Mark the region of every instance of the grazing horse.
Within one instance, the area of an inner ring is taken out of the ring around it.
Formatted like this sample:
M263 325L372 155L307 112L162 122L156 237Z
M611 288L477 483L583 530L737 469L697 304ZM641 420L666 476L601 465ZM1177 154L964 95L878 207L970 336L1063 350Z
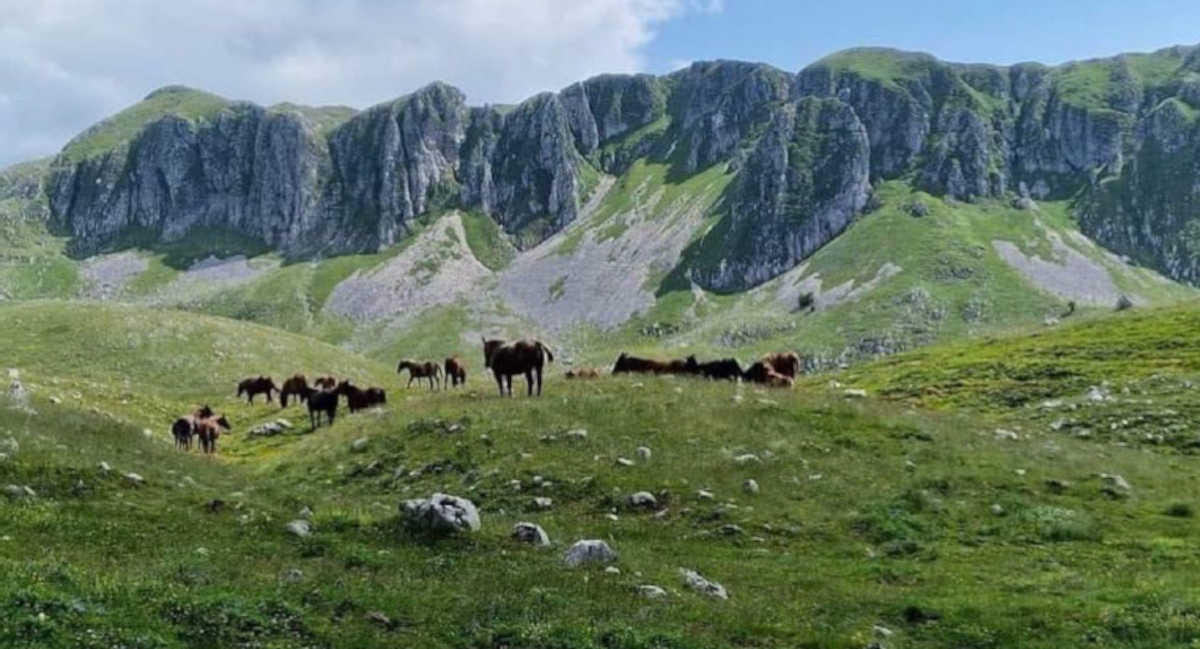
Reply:
M700 368L693 355L684 360L661 361L654 359L646 359L630 356L623 352L618 358L612 370L612 374L631 373L670 374L697 374Z
M789 388L793 386L794 382L792 378L777 373L769 364L764 361L758 361L751 366L743 375L743 379L748 382L760 383L772 387L785 387Z
M329 426L333 424L337 413L339 398L338 393L334 391L322 390L307 388L305 396L310 417L311 430L316 430L320 425L320 413L324 412L327 417Z
M565 372L565 378L570 379L593 379L601 377L601 371L596 368L573 368Z
M202 451L207 454L215 454L217 450L217 441L221 433L222 429L227 431L231 430L231 426L227 419L223 416L212 416L212 417L197 419L194 422L194 428L199 439L200 446Z
M440 385L441 369L436 363L430 362L420 362L406 359L399 362L396 373L401 374L405 370L410 371L410 379L406 387L411 387L413 380L422 379L428 379L431 390L435 390Z
M289 395L295 395L300 402L305 401L308 388L306 377L301 374L296 374L284 382L279 392L281 407L286 408L288 404Z
M698 364L699 373L707 378L717 380L737 380L743 377L743 371L740 364L736 359L729 358L720 360L702 363Z
M795 378L801 373L802 361L799 355L793 352L784 352L782 353L773 353L763 357L762 361L774 370L777 374L791 378Z
M253 404L254 398L259 394L266 394L268 404L273 401L273 392L278 392L279 389L270 377L260 376L256 378L249 378L242 381L238 384L238 389L237 396L240 397L244 394L246 395L250 404Z
M445 381L451 382L452 387L458 387L460 384L465 385L467 377L467 368L466 363L456 356L445 358L444 365Z
M351 413L378 405L386 403L386 394L381 388L371 387L364 390L358 388L347 381L343 381L334 392L335 395L346 395L349 409Z
M492 370L503 397L506 383L508 396L512 397L512 376L524 373L527 383L527 395L533 396L534 378L536 373L537 395L541 395L543 366L545 362L553 362L553 356L549 348L539 341L533 340L521 340L509 343L501 340L488 340L482 339L486 367Z
M205 419L210 418L215 414L207 404L187 415L183 416L175 420L172 425L171 431L175 441L176 448L191 451L192 438L196 435L195 422L200 419Z
M318 389L327 391L331 391L335 389L337 385L336 379L332 376L326 376L324 377L319 377L315 379L313 385Z

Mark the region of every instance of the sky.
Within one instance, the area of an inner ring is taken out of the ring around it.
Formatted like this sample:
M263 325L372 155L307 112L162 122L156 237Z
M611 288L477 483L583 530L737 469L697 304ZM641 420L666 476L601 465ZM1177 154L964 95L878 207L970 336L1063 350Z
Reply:
M55 153L76 133L167 84L183 84L266 105L282 101L364 107L405 94L436 79L462 88L472 104L512 103L602 72L669 72L693 61L719 58L763 61L793 72L829 53L859 45L882 45L929 52L949 61L1004 63L1033 60L1051 63L1200 42L1200 0L840 0L212 0L0 0L0 166Z

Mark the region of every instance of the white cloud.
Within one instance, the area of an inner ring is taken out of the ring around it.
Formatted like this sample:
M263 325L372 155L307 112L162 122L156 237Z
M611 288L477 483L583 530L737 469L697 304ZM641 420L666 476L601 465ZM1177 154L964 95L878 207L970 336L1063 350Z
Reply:
M721 11L722 0L416 0L346 0L334 3L317 0L277 0L269 3L252 0L0 0L0 85L8 101L0 102L0 164L53 153L75 133L165 84L183 83L227 96L267 104L285 100L314 104L336 103L364 107L408 92L436 79L461 87L473 103L518 101L543 90L553 90L595 73L645 70L642 48L654 38L655 25L687 13Z

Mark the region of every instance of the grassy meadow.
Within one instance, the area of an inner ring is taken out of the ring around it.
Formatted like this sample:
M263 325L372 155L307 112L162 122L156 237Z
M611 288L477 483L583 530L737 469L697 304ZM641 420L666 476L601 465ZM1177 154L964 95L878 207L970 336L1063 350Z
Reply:
M30 394L28 407L0 396L0 645L19 647L920 647L1191 647L1200 637L1200 596L1193 575L1200 562L1195 541L1194 387L1200 370L1192 339L1200 314L1194 306L1123 313L1026 335L924 350L805 380L792 392L667 377L608 377L588 382L565 381L553 365L541 399L500 399L472 353L470 383L459 391L404 390L390 366L269 327L189 313L48 301L0 306L6 358ZM342 417L331 427L309 432L301 409L236 402L233 383L247 374L334 373L390 389L387 407ZM478 504L484 525L475 535L435 541L405 532L397 513L400 501L437 492L463 495ZM234 426L215 458L174 451L166 430L173 416L203 402L229 414ZM612 567L566 568L561 554L578 539L605 539L620 556ZM546 550L520 545L509 537L517 521L538 522L555 544ZM684 588L679 568L693 569L729 589L726 602ZM283 415L296 427L274 437L247 437L248 428ZM626 499L639 490L656 495L657 507L633 510ZM304 514L312 522L312 536L296 538L284 526ZM1147 420L1125 429L1109 427L1120 410ZM642 585L658 585L668 596L649 600L638 593Z

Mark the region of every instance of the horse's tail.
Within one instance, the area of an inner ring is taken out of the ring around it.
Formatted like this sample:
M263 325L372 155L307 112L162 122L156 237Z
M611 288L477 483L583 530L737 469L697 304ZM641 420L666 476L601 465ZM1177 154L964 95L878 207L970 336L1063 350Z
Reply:
M554 358L550 348L544 344L540 341L535 341L535 343L539 349L541 349L547 358L549 362L553 362Z

